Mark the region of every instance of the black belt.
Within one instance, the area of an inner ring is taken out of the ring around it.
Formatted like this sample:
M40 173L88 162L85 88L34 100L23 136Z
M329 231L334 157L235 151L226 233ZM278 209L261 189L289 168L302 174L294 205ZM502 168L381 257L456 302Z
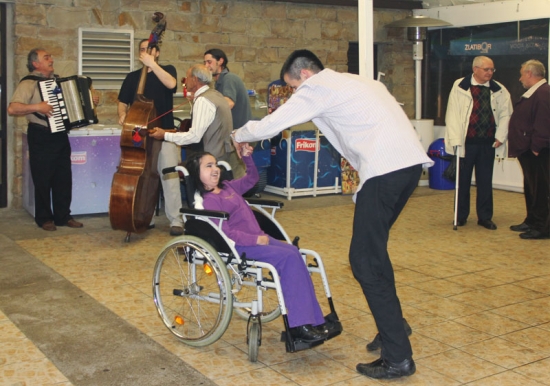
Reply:
M39 124L31 122L29 122L28 126L29 130L31 128L36 129L45 130L49 132L51 131L50 128L44 125Z

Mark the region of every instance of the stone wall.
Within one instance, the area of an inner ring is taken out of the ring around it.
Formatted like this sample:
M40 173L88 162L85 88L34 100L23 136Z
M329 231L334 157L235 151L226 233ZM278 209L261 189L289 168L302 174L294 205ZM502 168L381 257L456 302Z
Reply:
M14 61L15 73L14 86L26 73L26 55L33 47L43 47L54 55L56 73L62 76L78 74L78 27L134 29L135 42L148 37L154 25L151 19L153 11L161 11L166 15L167 27L161 47L160 64L174 64L181 79L190 65L203 61L203 53L210 48L222 48L229 57L228 68L243 79L248 89L255 89L265 98L267 86L273 79L278 79L282 63L293 50L307 48L315 52L326 66L337 71L347 71L348 41L358 41L357 8L306 4L276 3L251 0L189 0L22 0L15 3L14 28ZM387 73L384 82L397 100L404 103L407 114L412 117L414 113L414 74L411 43L406 40L404 29L386 29L383 25L406 16L407 12L391 10L374 10L375 43L379 43L378 70ZM15 118L15 179L13 186L14 201L10 207L21 207L21 133L26 127L25 118ZM117 121L116 109L118 90L99 90L101 101L97 112L101 123L111 124Z

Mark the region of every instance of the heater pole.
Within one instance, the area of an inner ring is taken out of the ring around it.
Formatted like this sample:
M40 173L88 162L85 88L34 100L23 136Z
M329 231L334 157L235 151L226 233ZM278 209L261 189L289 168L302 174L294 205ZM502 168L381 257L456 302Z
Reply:
M423 41L415 41L413 45L413 58L415 62L415 119L421 119L422 103L422 99L421 90L422 86L421 75L422 71L423 49Z

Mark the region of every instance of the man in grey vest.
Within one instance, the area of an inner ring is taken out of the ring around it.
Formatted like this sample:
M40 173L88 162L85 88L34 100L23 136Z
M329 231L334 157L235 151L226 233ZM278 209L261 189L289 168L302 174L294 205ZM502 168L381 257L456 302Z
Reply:
M192 152L205 151L211 153L216 159L226 161L231 165L235 179L244 175L244 169L238 158L230 138L231 133L233 129L231 109L222 94L215 90L209 88L209 84L212 80L212 73L203 64L196 64L187 70L186 79L186 85L188 92L192 93L194 100L192 112L192 124L189 132L171 133L159 128L150 135L154 138L172 142L182 146L187 146L188 157Z

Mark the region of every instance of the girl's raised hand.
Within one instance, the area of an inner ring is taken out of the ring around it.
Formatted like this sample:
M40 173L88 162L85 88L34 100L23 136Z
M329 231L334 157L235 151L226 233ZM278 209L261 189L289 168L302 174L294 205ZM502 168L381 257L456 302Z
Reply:
M249 143L242 143L241 146L241 156L250 156L253 152L254 149L253 148Z

